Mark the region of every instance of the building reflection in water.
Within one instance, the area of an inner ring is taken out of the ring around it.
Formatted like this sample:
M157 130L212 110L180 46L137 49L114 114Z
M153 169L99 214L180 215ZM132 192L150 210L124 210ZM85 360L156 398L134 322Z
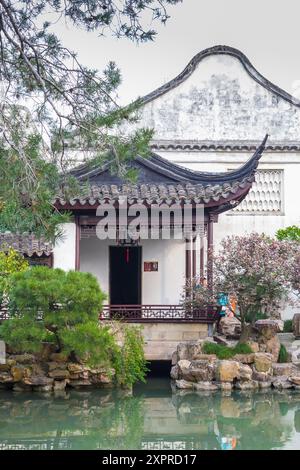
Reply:
M238 392L230 394L182 391L172 393L168 381L151 379L148 384L136 388L132 397L122 392L86 391L75 391L60 394L56 396L15 394L0 391L0 449L143 449L150 450L261 449L284 448L291 442L297 442L300 450L300 393L262 391L257 393L245 392Z

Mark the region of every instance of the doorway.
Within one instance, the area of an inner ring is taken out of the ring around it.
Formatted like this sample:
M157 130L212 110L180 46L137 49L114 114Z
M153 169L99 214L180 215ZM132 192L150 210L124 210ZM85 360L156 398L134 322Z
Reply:
M141 285L142 247L120 247L110 246L109 249L110 289L110 305L141 305Z

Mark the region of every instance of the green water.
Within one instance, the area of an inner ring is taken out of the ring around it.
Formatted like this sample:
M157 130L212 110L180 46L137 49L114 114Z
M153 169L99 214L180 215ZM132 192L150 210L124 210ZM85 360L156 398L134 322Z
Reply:
M147 384L136 387L132 396L126 396L125 392L89 391L72 391L58 396L16 393L0 391L0 449L112 449L183 450L232 448L239 449L300 449L300 392L265 392L253 393L237 392L230 395L180 391L172 394L169 380L150 379Z

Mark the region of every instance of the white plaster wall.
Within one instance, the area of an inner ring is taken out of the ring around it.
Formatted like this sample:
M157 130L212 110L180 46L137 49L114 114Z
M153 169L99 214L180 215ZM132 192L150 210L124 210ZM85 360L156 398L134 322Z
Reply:
M53 252L54 264L54 268L60 268L66 270L66 271L75 269L75 259L76 237L76 228L75 223L67 223L63 225L63 235L61 239L56 243Z
M143 261L158 261L158 272L143 272L142 285L142 304L179 304L185 277L185 242L180 240L146 240L141 242L143 254Z
M224 139L235 140L260 140L267 131L273 140L299 140L300 118L300 109L269 91L250 77L237 58L224 55L213 55L207 57L200 62L192 75L179 85L158 98L146 104L140 113L142 125L155 128L154 139L199 140L220 140Z
M185 242L178 240L145 240L141 242L142 250L142 304L178 304L179 302L184 282L185 268ZM111 241L107 240L103 241L95 237L80 240L80 270L86 272L90 272L96 276L102 289L109 295L109 246L115 244ZM144 261L158 261L158 272L143 272L143 266Z

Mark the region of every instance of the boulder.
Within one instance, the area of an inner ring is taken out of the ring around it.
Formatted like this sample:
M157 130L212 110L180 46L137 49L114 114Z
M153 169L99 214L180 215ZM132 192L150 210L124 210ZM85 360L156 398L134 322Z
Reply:
M262 320L258 320L255 322L255 326L261 336L268 340L275 336L277 336L275 335L281 331L282 331L277 320L271 319L260 319Z
M198 381L194 386L195 390L200 391L214 391L218 390L218 386L216 384L209 381Z
M92 385L92 382L88 380L74 380L69 382L69 386L73 388L77 388L88 387Z
M69 378L70 375L68 370L66 370L56 369L48 373L49 377L59 380L61 380Z
M178 362L181 360L185 360L189 359L189 355L188 344L186 343L179 343L177 347L177 354Z
M284 375L288 376L292 374L293 364L291 363L273 363L272 365L273 371L273 375L276 376L284 376Z
M229 318L231 317L222 317L218 325L218 332L228 338L235 339L239 339L241 332L241 322L235 317Z
M201 340L197 341L190 341L187 343L188 349L188 359L191 360L198 359L199 357L202 353L202 345L203 341Z
M258 382L254 381L255 380L252 380L248 381L237 381L234 385L235 388L239 390L252 390L258 388Z
M291 375L293 376L289 377L290 382L291 382L296 385L299 386L300 386L300 375Z
M15 382L20 382L23 378L24 376L27 377L31 375L31 373L30 369L23 367L19 365L16 365L11 367L11 374L13 377Z
M36 362L36 358L35 356L31 354L26 353L24 354L20 354L11 356L10 359L14 360L16 364L32 364Z
M12 375L8 372L0 372L0 383L5 384L14 383L15 381Z
M233 380L238 378L239 376L240 365L237 361L225 360L221 360L217 362L216 369L216 376L218 381L223 382L233 382Z
M289 380L287 376L275 376L277 377L273 377L271 381L272 382L272 386L276 389L278 389L280 390L293 388L293 385Z
M70 373L77 374L83 372L85 368L82 364L72 363L68 363L68 364L64 366L69 370Z
M178 357L177 350L173 352L172 355L171 360L172 366L177 364L178 360L179 360Z
M48 367L50 372L54 370L60 369L61 370L66 370L67 368L67 364L62 362L48 362Z
M51 378L43 376L30 376L32 377L27 377L23 379L23 383L26 385L35 386L33 387L40 386L51 386L52 389L53 381L54 381L53 378Z
M272 382L270 380L268 381L259 381L258 384L260 389L266 389L271 387L272 386Z
M292 323L293 329L293 333L296 338L300 338L300 313L298 313L294 315Z
M65 379L63 380L58 381L56 380L55 379L54 384L53 388L55 392L65 390L66 387L69 382L69 380Z
M259 352L259 346L258 342L252 340L248 340L250 341L247 341L247 343L250 347L252 349L253 353L255 353Z
M265 346L266 344L266 352L271 354L273 362L277 362L279 357L280 348L281 346L280 341L277 335L273 336L273 337L266 341Z
M272 355L267 353L255 353L254 358L254 363L256 371L261 372L268 372L272 371Z
M249 353L251 354L237 354L231 359L240 362L244 364L250 364L254 363L254 353Z
M183 378L183 376L185 376L189 374L189 368L192 362L186 359L181 359L183 360L179 360L177 364L178 368L178 372L179 378Z
M272 375L268 372L258 372L254 367L253 372L253 380L260 382L270 382L271 376Z
M175 365L171 368L171 370L170 375L171 379L176 380L179 378L179 369L177 364Z
M218 382L217 384L219 389L223 391L231 391L233 387L232 383L230 382Z
M188 371L190 379L188 379L186 376L186 380L192 380L192 381L201 382L213 381L215 374L215 362L210 360L193 360L190 365L188 369ZM185 378L185 376L182 377Z
M252 378L253 372L250 366L246 364L240 364L239 371L239 380L244 381L250 381Z
M0 372L9 372L11 367L8 363L4 363L6 364L0 364Z
M50 356L50 360L53 362L67 362L68 360L68 355L64 353L52 353Z
M179 389L193 389L194 387L194 383L184 380L176 380L176 387Z

